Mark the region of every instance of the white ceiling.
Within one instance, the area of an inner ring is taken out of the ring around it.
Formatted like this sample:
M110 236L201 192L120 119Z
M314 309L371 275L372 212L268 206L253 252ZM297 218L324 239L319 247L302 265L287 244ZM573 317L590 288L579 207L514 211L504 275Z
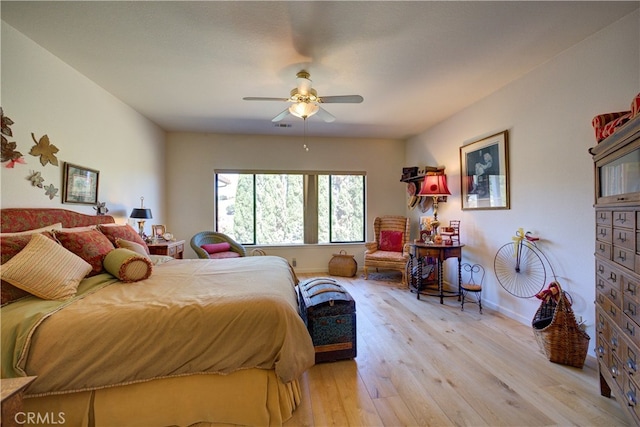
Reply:
M293 135L302 133L303 121L292 116L280 123L291 123L291 128L276 127L270 120L289 105L283 102L243 102L244 96L287 97L296 84L296 73L302 69L309 71L319 96L360 94L365 98L362 104L324 104L324 108L338 119L326 124L315 115L308 120L308 135L404 139L423 131L518 78L639 7L640 1L499 2L468 1L284 2L211 1L17 2L1 1L1 19L30 38L167 131Z

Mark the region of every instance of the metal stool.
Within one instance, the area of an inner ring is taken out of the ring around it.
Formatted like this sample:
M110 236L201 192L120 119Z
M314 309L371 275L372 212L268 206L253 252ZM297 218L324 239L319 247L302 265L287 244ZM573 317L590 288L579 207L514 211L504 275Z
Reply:
M481 297L482 291L482 285L484 280L485 272L484 267L479 264L473 264L465 263L461 265L463 273L463 280L461 286L461 310L464 310L465 299L471 292L475 297L475 303L478 304L480 313L482 313L482 301Z

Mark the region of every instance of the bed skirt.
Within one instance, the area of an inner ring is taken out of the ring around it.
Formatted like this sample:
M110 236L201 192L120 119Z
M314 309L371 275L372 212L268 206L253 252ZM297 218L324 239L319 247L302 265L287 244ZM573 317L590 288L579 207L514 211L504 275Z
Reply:
M27 397L24 401L24 411L54 417L58 424L89 427L113 426L130 427L211 425L224 424L278 426L291 417L301 398L300 388L298 380L285 384L280 381L274 370L245 369L227 375L205 374L166 378L97 390L39 397Z

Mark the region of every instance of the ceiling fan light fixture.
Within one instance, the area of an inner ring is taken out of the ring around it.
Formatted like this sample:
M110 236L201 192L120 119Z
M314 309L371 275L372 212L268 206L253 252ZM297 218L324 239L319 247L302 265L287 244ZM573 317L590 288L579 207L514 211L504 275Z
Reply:
M305 119L317 113L319 109L319 106L315 104L307 102L297 102L299 103L292 104L289 108L289 112L293 115L299 118Z

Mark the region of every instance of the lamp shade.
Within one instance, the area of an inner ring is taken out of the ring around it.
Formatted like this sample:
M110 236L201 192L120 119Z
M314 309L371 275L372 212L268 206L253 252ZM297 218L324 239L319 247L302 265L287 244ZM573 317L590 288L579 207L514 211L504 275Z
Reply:
M150 219L152 218L152 214L150 209L146 208L134 208L131 213L130 218L141 219Z
M447 186L446 179L446 175L427 175L425 178L418 194L420 196L447 196L451 194Z
M289 112L293 115L297 117L305 119L315 114L319 110L319 106L313 103L305 102L297 102L299 103L292 104L289 108Z

